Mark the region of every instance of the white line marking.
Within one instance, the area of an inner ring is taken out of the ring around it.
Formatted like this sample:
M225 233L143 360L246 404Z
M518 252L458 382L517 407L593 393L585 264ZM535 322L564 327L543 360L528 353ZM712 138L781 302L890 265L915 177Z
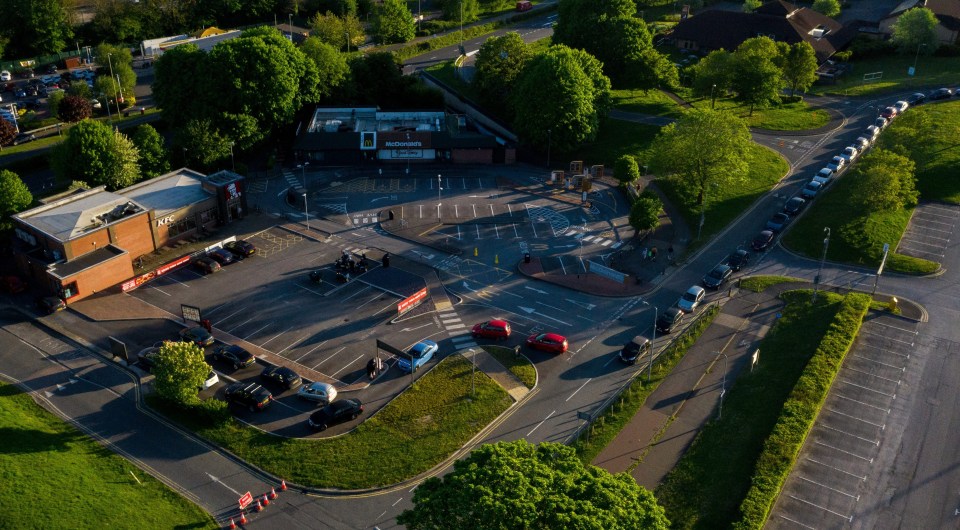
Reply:
M316 345L311 349L310 350L299 357L293 362L295 362L299 363L300 360L307 355L308 355L318 348L322 347L329 339L327 339Z
M289 326L289 327L279 333L270 339L265 342L260 344L261 347L263 347L268 343L280 336L286 332L293 328L293 326Z
M362 354L356 358L352 361L330 376L332 377L336 377L337 373L338 374L345 369L355 362L363 357L363 354Z
M529 437L535 431L544 423L557 412L555 410L548 414L546 418L536 425L532 430L527 433L526 437Z
M164 294L169 297L171 295L160 289L154 285L150 285L150 287Z
M592 379L593 378L589 378L564 401L567 402L572 398L589 383Z
M258 332L264 329L272 324L272 322L269 322L260 328L252 332L243 338L243 340L246 340L253 335Z

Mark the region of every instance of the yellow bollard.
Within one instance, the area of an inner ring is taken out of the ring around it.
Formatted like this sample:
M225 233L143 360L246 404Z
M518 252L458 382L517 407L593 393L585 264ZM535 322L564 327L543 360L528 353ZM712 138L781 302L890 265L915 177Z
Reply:
M477 257L478 255L478 247L475 247L474 252L474 256Z
M498 255L495 255L495 265L498 265L499 264L499 260Z
M891 312L896 312L898 308L898 299L894 296L892 297L891 297L888 303L888 310Z

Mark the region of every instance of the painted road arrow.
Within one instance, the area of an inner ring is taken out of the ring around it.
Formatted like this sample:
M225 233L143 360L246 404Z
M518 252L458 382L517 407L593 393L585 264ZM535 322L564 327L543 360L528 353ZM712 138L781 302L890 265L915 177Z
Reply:
M548 294L546 291L540 290L533 287L527 286L525 286L525 289L532 290L539 293L544 295Z
M579 302L571 299L564 299L567 301L573 304L588 310L593 310L596 306L596 305L588 303Z
M554 321L567 326L570 326L571 324L549 316L538 312L533 308L518 306L518 308L525 312L529 314L534 314Z

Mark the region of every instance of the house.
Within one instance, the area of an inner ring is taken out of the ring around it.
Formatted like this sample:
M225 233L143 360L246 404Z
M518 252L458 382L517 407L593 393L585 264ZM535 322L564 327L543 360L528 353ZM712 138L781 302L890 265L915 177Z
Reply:
M809 8L799 7L783 0L776 0L765 3L751 13L721 10L707 10L686 19L676 25L670 37L678 48L705 53L720 49L732 51L747 39L766 35L775 41L793 44L803 41L810 43L816 54L818 62L822 63L849 44L857 34L857 27L846 27L834 20Z
M884 18L879 21L879 29L881 34L892 35L893 27L902 13L912 8L923 7L931 10L939 21L936 32L942 44L960 44L960 0L904 0Z
M144 57L159 57L166 50L187 43L191 43L197 46L200 50L209 51L218 43L235 38L240 36L241 30L224 30L214 27L209 27L189 36L188 34L151 39L142 41L141 46L141 50Z

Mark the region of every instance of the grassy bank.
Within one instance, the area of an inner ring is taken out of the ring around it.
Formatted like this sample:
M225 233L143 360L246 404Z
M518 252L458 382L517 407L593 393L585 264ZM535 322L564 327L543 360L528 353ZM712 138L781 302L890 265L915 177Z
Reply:
M932 158L926 166L918 169L917 176L917 187L923 200L939 201L960 204L960 174L957 170L960 166L960 148L957 143L957 139L960 135L960 101L954 101L924 106L907 111L910 112L921 112L929 114L936 131L930 146ZM896 121L890 127L897 127ZM959 64L960 59L956 59Z
M513 349L501 346L487 345L482 347L528 388L533 388L537 380L537 373L535 368L531 362L524 356L520 355L516 355Z
M817 94L834 94L848 96L873 96L881 94L901 92L916 87L925 87L942 85L952 87L957 83L958 61L957 57L941 57L921 56L916 61L916 75L912 76L908 75L908 70L914 64L915 58L914 54L906 55L886 55L882 57L851 61L852 70L836 84L816 84L809 92ZM864 81L864 75L870 73L883 73L878 81Z

